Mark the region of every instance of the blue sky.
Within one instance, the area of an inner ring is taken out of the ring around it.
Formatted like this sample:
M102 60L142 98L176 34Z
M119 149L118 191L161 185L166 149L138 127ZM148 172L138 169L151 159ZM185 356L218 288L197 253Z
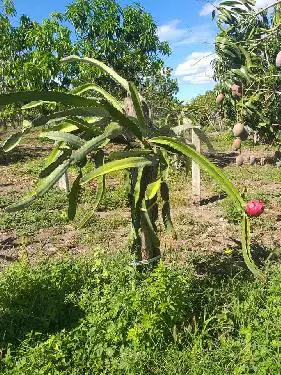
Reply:
M180 91L178 97L183 100L189 99L212 88L214 85L212 78L212 71L210 63L214 56L214 46L213 44L216 33L216 27L215 22L211 20L211 16L212 6L207 1L201 0L139 0L146 10L151 13L158 26L158 33L161 40L168 40L172 48L172 54L166 61L167 65L174 69L174 76L178 79ZM35 19L41 20L49 15L52 11L63 11L70 0L14 0L18 14L26 14ZM257 5L261 8L274 0L257 0ZM132 2L132 1L119 0L123 6ZM215 4L219 2L214 0Z

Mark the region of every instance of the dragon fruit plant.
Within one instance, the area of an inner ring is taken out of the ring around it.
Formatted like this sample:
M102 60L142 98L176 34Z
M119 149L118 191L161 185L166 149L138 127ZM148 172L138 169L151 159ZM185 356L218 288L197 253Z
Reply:
M86 84L69 92L47 92L27 91L0 95L0 107L16 103L24 104L22 108L27 110L45 103L59 103L64 109L54 112L47 116L41 116L30 122L24 120L22 130L8 138L2 145L3 150L7 152L13 149L21 140L24 135L37 128L42 130L40 137L54 142L53 148L39 177L38 184L30 193L18 202L5 209L10 212L24 209L41 196L48 192L69 169L75 167L76 175L68 196L69 200L68 215L70 220L75 217L81 187L95 179L98 185L92 211L98 207L104 192L107 175L117 170L130 171L130 202L132 229L131 248L135 255L136 261L140 264L160 258L160 241L157 231L157 222L160 212L165 226L172 238L176 237L171 217L170 208L168 179L171 156L177 154L192 159L215 180L218 185L230 196L238 210L243 214L242 227L242 250L245 261L250 270L257 275L261 274L251 258L250 243L250 222L245 210L246 204L238 191L220 168L213 164L204 156L194 150L193 146L182 142L172 131L168 134L156 127L147 116L147 106L134 85L123 78L105 64L95 59L71 56L63 59L63 63L86 63L108 74L117 84L121 86L130 98L134 111L126 111L123 104L110 93L93 83ZM117 143L124 148L116 153L107 145ZM90 215L83 220L85 225L89 219Z

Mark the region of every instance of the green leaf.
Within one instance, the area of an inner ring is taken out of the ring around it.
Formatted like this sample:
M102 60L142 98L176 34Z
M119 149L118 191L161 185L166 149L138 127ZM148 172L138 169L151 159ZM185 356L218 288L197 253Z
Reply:
M162 212L162 217L165 228L167 232L167 233L171 235L173 239L177 239L177 235L175 230L174 227L171 216L170 200L169 193L169 188L167 183L166 182L162 182L160 191L161 193L161 197L163 201Z
M71 150L64 150L64 152L60 155L61 149L57 154L57 150L55 147L56 152L53 153L54 160L49 163L48 164L40 173L39 176L40 178L44 178L48 176L61 164L70 157L71 153Z
M141 216L143 224L142 226L145 225L146 229L149 234L149 239L152 243L154 247L159 248L160 246L160 241L158 236L154 228L150 218L149 214L147 210L145 199L143 199L142 203Z
M69 117L78 116L84 117L89 116L89 117L93 116L104 117L110 117L110 115L106 110L106 109L100 106L101 107L93 108L73 108L63 111L57 112L47 116L42 116L32 121L33 126L41 126L46 124L50 122L58 122L68 118Z
M220 48L221 52L226 54L232 57L233 58L238 57L236 58L241 59L241 51L238 45L235 43L231 41L226 37L222 37L218 36L216 39L217 46Z
M73 152L71 159L75 162L79 162L85 158L89 153L97 149L108 142L109 140L110 139L115 137L121 133L122 129L119 125L115 123L111 123L106 128L104 133L97 137L93 138L85 143L82 147L77 150Z
M54 131L66 133L70 133L74 131L78 130L78 127L67 120L66 122L62 122L59 124L52 124L46 128L43 128L42 131L41 137L44 137L44 133L46 133L50 131Z
M51 104L56 104L56 102L50 101L52 102L48 101L38 100L40 101L33 101L21 107L22 110L30 109L35 108L46 103Z
M182 143L179 141L172 138L163 136L150 139L150 142L169 148L179 153L191 158L217 182L228 195L232 198L237 209L244 212L245 203L240 194L222 170L209 161L207 158L196 151L191 147Z
M237 77L243 81L248 83L251 82L251 79L247 70L245 67L241 67L240 69L233 69L231 70L232 74L233 74Z
M72 148L77 149L82 147L85 143L86 142L79 137L75 135L67 133L56 131L52 131L50 132L44 133L39 137L46 138L56 141L60 141L64 142L72 147Z
M140 167L142 168L137 168L136 172L137 174L134 188L133 192L134 202L134 206L136 209L136 206L140 203L141 195L141 185L143 173L144 168Z
M244 260L247 266L254 275L258 277L264 278L264 277L253 261L251 254L250 232L250 221L246 214L244 212L242 222L242 251Z
M140 96L134 84L130 82L129 83L129 88L131 96L136 113L137 117L140 127L141 131L145 134L149 129L143 114L142 107L141 103Z
M92 132L93 130L93 126L89 123L83 119L78 117L73 117L65 120L62 124L64 124L66 127L67 125L70 127L72 126L74 130L76 130L78 129L82 131L88 132ZM64 131L63 129L62 131Z
M62 152L62 148L63 142L58 142L54 147L48 156L45 162L45 168L49 166L51 164L60 156Z
M4 152L8 152L15 148L21 141L24 135L29 133L32 126L32 124L31 122L27 120L23 120L22 125L22 131L20 132L18 132L12 135L5 140L4 140L0 146L3 150Z
M120 125L127 129L139 139L142 140L143 136L139 127L134 121L125 115L114 107L108 102L104 102L104 106L106 109L114 119L119 121Z
M87 91L92 90L93 90L101 94L103 97L105 99L112 105L117 109L122 112L123 108L121 104L116 98L101 87L97 85L93 84L86 84L82 86L81 86L78 88L73 90L72 93L75 94L80 94Z
M73 221L76 215L80 189L80 181L82 177L82 173L81 170L80 170L78 175L73 183L70 191L68 195L69 204L68 205L68 219Z
M70 164L70 161L68 160L53 171L49 176L42 180L38 183L36 188L16 204L10 206L6 208L6 211L11 212L13 212L21 210L29 206L33 201L39 197L40 197L50 190L54 185L63 175L67 170Z
M141 149L134 149L134 150L118 152L111 152L109 155L109 160L114 160L124 158L140 156L152 155L152 151L151 150Z
M8 152L14 148L20 143L23 136L23 132L19 132L12 135L8 138L1 144L1 148L2 148L4 152Z
M89 58L85 57L82 58L78 56L69 56L63 59L60 61L65 62L80 62L89 64L99 68L106 73L110 75L112 79L116 81L119 84L128 92L129 90L129 85L127 81L119 75L112 69L102 62L99 61L93 58Z
M102 199L104 195L105 185L105 176L101 176L97 178L97 188L95 198L92 209L92 212L88 215L86 217L82 222L80 225L80 229L86 226L93 216ZM98 168L104 164L104 153L101 149L95 157L95 164L96 168Z
M163 181L166 181L168 178L169 173L170 163L169 157L167 151L163 149L162 149L158 151L160 151L160 174Z
M121 170L125 169L138 168L150 165L153 165L153 160L151 157L150 159L143 157L132 157L130 158L126 158L109 162L105 164L101 167L96 169L85 176L84 176L82 180L82 184L84 184L88 182L97 177L114 172L115 171Z
M147 187L145 195L147 200L149 200L153 199L159 190L161 185L161 180L160 178L155 181L149 184Z

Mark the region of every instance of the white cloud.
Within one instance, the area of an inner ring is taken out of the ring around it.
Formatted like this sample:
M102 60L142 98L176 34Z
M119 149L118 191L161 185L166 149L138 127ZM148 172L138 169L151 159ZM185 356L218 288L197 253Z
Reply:
M218 2L213 2L215 3L208 3L203 6L199 14L201 15L199 16L206 16L212 13L213 10L215 10L215 6L218 5Z
M190 28L182 26L182 21L175 19L166 24L159 26L157 33L161 41L167 41L171 43L175 46L189 45L196 44L209 43L213 43L216 33L215 29L213 24L206 24L200 25Z
M183 38L174 45L178 46L184 45L201 44L213 44L216 35L216 31L213 24L204 24L188 29L187 30Z
M184 28L180 28L179 25L181 21L177 19L175 19L166 24L162 25L158 27L157 33L160 40L163 41L168 41L172 42L177 41L184 37L186 31Z
M194 52L189 55L184 62L178 65L174 74L178 77L182 77L183 81L193 84L205 84L214 82L213 79L213 69L211 65L211 61L215 58L215 54L210 51L208 52Z
M256 0L256 8L263 8L273 4L277 1L275 0Z

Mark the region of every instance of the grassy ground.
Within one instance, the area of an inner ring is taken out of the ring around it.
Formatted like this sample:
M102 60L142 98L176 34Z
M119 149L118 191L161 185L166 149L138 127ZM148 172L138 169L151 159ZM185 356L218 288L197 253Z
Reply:
M95 214L88 227L82 230L78 227L82 220L91 210L95 189L95 182L86 188L81 197L80 206L76 220L72 223L68 222L66 217L67 201L65 194L57 190L52 191L25 211L9 214L2 209L8 204L14 202L31 188L38 175L48 151L48 145L39 144L30 138L19 148L10 154L1 156L0 177L0 207L2 207L0 218L0 268L18 259L24 254L30 262L34 262L67 254L78 254L87 252L89 248L105 248L110 252L126 248L128 235L130 228L130 215L127 202L127 193L124 187L121 174L116 174L106 179L107 191L99 211ZM240 249L238 216L229 199L224 199L223 194L207 176L203 175L202 204L199 208L191 204L191 175L175 171L171 177L171 187L172 213L178 234L178 241L173 241L163 233L162 249L168 254L180 251L183 255L190 253L235 252ZM264 215L253 222L253 247L259 250L270 251L279 249L281 242L281 225L279 208L281 201L281 170L272 164L236 167L235 163L235 155L229 152L232 141L228 132L211 137L215 148L221 152L212 159L218 164L223 166L225 171L240 191L244 191L247 198L259 198L266 202L266 211ZM246 152L253 152L257 155L274 152L264 145L254 148L248 141ZM158 223L161 231L163 223Z
M266 283L253 280L248 271L233 263L229 266L227 257L220 257L220 263L211 257L202 264L202 257L191 256L184 265L174 265L166 266L162 263L151 272L140 273L129 265L130 259L125 253L110 256L96 253L92 256L72 260L68 258L50 262L31 268L23 262L11 267L0 275L0 327L1 335L0 370L2 374L75 374L186 375L255 374L259 375L280 374L281 370L280 336L281 264L267 263L265 270L267 277ZM203 267L208 270L205 276L198 277L196 272ZM226 269L232 272L227 275Z
M24 212L9 214L2 209L31 189L50 146L36 143L32 137L12 154L0 156L0 208L0 268L4 269L0 276L0 371L4 374L159 374L196 375L253 374L264 375L281 373L280 330L281 267L279 263L281 248L281 170L271 164L237 167L234 162L236 156L230 152L232 137L225 133L211 138L219 153L212 159L224 169L238 188L249 198L261 198L266 204L265 214L253 221L253 253L256 260L263 265L268 280L264 283L254 280L243 264L240 253L239 215L230 202L208 177L203 174L202 201L200 208L191 204L191 175L175 171L171 177L172 214L178 234L177 242L162 233L163 262L152 272L139 273L129 265L131 259L126 250L130 225L130 219L126 191L122 186L122 174L116 174L107 179L107 191L99 211L95 213L88 227L79 229L80 222L91 209L95 188L95 182L86 188L82 196L77 217L72 224L66 220L66 195L55 188ZM246 143L245 153L255 153L258 158L275 151L266 146L253 147L252 143Z

